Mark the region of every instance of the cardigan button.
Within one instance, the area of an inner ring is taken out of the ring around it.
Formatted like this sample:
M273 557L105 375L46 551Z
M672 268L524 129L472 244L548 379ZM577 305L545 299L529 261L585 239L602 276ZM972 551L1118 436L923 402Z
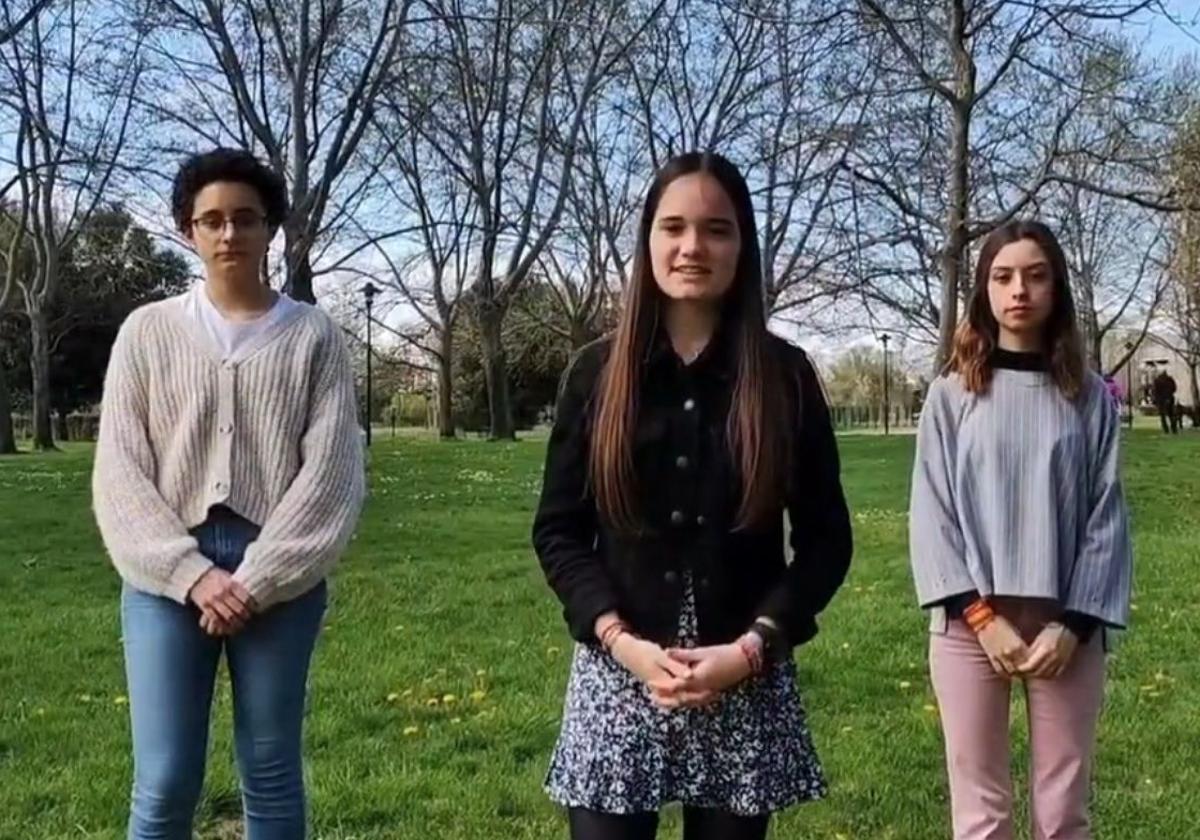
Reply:
M702 515L698 515L696 519L696 524L703 527L706 523L706 518Z
M684 410L689 412L695 409L695 401L691 398L687 398L683 404Z
M675 459L676 466L680 469L686 469L689 464L689 459L684 455L680 455Z
M671 512L670 519L671 523L677 526L682 525L685 519L683 512L679 510L676 510Z

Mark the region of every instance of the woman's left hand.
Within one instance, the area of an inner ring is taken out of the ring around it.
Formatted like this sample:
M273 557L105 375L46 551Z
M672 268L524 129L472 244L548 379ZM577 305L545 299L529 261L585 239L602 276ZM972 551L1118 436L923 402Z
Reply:
M1024 663L1019 666L1019 672L1022 676L1052 679L1058 677L1067 667L1079 644L1077 636L1060 622L1051 622L1045 626L1030 646L1028 655Z
M751 673L750 663L739 645L734 643L696 648L671 648L668 653L674 660L690 665L693 670L680 694L682 705L697 706L706 705L716 700L720 694L745 680Z

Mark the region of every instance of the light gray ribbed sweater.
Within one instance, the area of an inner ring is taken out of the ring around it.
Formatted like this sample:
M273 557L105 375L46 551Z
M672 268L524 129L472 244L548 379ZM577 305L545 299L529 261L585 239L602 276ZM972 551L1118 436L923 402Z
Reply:
M262 527L234 575L256 599L260 610L303 594L324 578L351 537L364 497L364 473L351 366L339 329L321 309L299 305L255 339L237 362L222 360L219 348L187 313L181 296L139 308L121 325L106 375L93 479L93 508L107 551L121 576L134 587L184 603L193 584L212 566L188 530L204 521L211 506L222 504Z
M1089 373L1078 402L1066 400L1047 373L997 369L987 394L967 393L956 374L938 378L931 386L920 418L910 506L910 553L919 601L925 607L963 592L1055 599L1066 609L1085 613L1115 627L1127 624L1133 566L1126 510L1119 474L1119 418L1100 377ZM931 615L932 630L944 629L944 616L939 608Z

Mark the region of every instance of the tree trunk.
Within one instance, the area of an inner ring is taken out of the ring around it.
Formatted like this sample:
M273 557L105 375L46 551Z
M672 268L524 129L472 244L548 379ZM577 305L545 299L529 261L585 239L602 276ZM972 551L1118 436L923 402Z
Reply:
M7 454L15 454L17 450L11 411L11 401L6 378L0 373L0 455Z
M33 444L35 450L46 451L55 449L51 425L51 415L49 377L49 339L46 315L39 302L29 306L31 338L32 410Z
M312 304L316 303L313 287L313 273L310 261L309 246L303 236L301 223L293 222L284 226L285 246L287 257L287 274L283 291L294 299Z
M949 156L947 225L945 246L941 255L942 291L939 318L939 346L935 364L940 372L952 354L954 337L958 322L959 300L963 290L964 263L967 257L967 222L969 210L969 138L971 111L975 88L975 70L971 56L966 50L965 11L962 0L955 0L951 5L949 40L953 54L956 100L953 107Z
M958 309L967 244L966 220L967 216L967 135L968 125L966 113L958 113L956 117L953 137L949 203L947 215L947 238L941 257L942 286L939 318L939 346L935 364L939 372L949 360L953 351L954 337L958 322Z
M489 403L490 440L515 440L515 432L510 399L506 360L502 341L503 307L495 301L480 300L478 308L478 316L482 345L485 380Z
M572 319L570 326L570 342L572 351L577 351L592 340L592 331L589 323L583 318L578 316Z
M441 336L438 377L438 426L440 439L451 439L455 437L455 430L453 412L453 331L451 325L442 330Z

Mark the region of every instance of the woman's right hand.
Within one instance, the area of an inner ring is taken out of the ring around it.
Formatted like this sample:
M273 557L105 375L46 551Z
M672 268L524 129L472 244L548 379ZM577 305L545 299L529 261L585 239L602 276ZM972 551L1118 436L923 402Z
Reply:
M676 708L688 702L688 697L682 691L687 685L692 670L690 665L677 661L668 655L666 650L654 642L640 638L628 632L623 632L611 643L610 652L614 659L642 682L650 689L653 702L664 708Z
M979 643L997 674L1011 677L1017 675L1028 657L1029 653L1028 647L1011 623L1000 615L996 616L976 634Z
M201 626L209 635L227 635L240 631L253 614L253 600L246 589L224 569L213 566L195 583L187 596L202 611Z

